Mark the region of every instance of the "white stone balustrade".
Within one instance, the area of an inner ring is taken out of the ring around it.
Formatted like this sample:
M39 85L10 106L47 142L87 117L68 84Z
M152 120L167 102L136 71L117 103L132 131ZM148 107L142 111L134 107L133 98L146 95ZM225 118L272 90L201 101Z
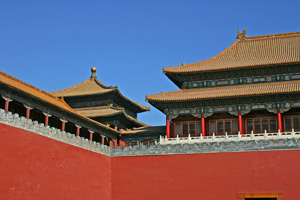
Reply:
M243 134L241 135L239 131L238 134L234 135L228 135L226 131L225 135L220 135L216 136L214 132L212 136L204 136L200 135L199 137L191 137L190 134L186 137L179 137L177 134L176 138L170 138L162 137L161 135L159 142L160 145L175 144L184 144L186 143L191 144L196 143L215 142L219 142L240 141L260 140L281 139L288 139L293 138L297 139L300 138L300 132L295 132L292 128L292 132L280 132L278 129L278 132L272 133L267 133L267 131L264 131L264 133L256 133L254 134L252 130L250 134Z

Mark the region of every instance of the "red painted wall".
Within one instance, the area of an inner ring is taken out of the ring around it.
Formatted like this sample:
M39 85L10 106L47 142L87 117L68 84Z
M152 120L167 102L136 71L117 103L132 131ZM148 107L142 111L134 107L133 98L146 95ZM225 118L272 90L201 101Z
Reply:
M5 125L0 123L0 167L1 171L0 186L0 199L41 199L45 200L50 199L90 199L95 199L100 200L111 199L111 182L110 157L95 153L63 143L32 133Z
M288 151L241 152L239 153L215 153L161 156L133 157L116 157L112 158L112 196L114 200L129 199L157 199L183 199L226 200L237 199L237 192L285 192L285 200L293 200L300 199L300 175L299 171L300 167L300 150L290 150Z
M5 125L0 124L0 168L1 172L0 185L0 199L99 199L127 200L140 199L150 200L169 199L203 199L207 200L232 199L237 199L237 192L284 192L286 200L295 200L300 199L299 191L300 181L300 150L223 153L215 153L180 155L121 157L108 157L66 144L32 133Z

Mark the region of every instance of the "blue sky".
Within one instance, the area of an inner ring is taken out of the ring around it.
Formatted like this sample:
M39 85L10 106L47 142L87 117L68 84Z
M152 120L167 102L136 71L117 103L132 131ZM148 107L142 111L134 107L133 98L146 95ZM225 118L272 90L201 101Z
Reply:
M79 83L89 78L91 66L96 65L98 79L106 85L118 86L122 93L129 98L144 105L151 106L145 100L145 95L172 91L179 89L162 73L162 68L168 66L176 66L182 63L195 63L213 57L228 47L235 41L237 30L247 29L247 36L251 36L280 33L300 31L300 1L279 1L275 0L259 1L222 1L178 0L143 0L139 1L129 0L120 1L84 0L80 1L74 0L18 0L0 0L0 70L43 90L52 91L63 89ZM139 120L150 125L165 125L165 116L155 108L151 107L151 111L138 115Z

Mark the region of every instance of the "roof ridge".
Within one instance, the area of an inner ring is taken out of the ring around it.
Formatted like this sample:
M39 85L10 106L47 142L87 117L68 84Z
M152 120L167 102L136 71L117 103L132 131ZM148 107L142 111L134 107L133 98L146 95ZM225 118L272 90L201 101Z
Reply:
M173 68L173 69L177 67L179 68L183 68L195 65L199 65L206 64L215 60L222 56L231 50L238 45L241 41L242 40L237 40L227 48L215 56L211 58L198 62L189 64L185 64L182 66L177 66L171 67L173 66L169 67L163 68L163 72L164 74L166 70L165 69Z
M257 36L253 36L245 37L245 40L250 40L261 39L274 38L285 37L296 36L300 36L300 31L296 32L282 33L275 34L263 35Z
M96 78L91 78L89 79L94 79L97 84L102 87L106 89L111 89L118 88L118 86L107 86L105 85L100 81Z

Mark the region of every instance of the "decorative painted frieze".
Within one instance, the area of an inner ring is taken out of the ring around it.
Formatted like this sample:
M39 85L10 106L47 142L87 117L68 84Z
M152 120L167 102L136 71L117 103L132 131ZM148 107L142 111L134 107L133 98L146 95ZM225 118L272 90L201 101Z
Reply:
M179 115L192 115L195 117L201 118L201 113L203 113L205 118L212 115L214 113L218 113L227 112L233 115L237 116L239 111L241 112L241 116L247 114L253 110L266 110L272 113L277 113L277 109L279 108L281 113L287 112L290 108L293 108L300 107L300 102L280 102L278 103L271 103L257 104L237 105L217 106L211 107L195 108L173 109L165 109L165 114L171 117L170 118L170 119L174 119Z
M252 77L230 78L232 79L211 80L200 81L190 82L185 82L182 87L184 89L198 88L207 87L226 86L231 85L247 84L256 83L275 82L280 81L299 80L300 78L300 73L296 73L294 74L283 74L266 76Z
M115 104L114 103L112 99L108 99L106 100L89 101L82 101L70 102L67 100L66 100L69 105L74 108L92 107L102 106L106 106L111 104Z

